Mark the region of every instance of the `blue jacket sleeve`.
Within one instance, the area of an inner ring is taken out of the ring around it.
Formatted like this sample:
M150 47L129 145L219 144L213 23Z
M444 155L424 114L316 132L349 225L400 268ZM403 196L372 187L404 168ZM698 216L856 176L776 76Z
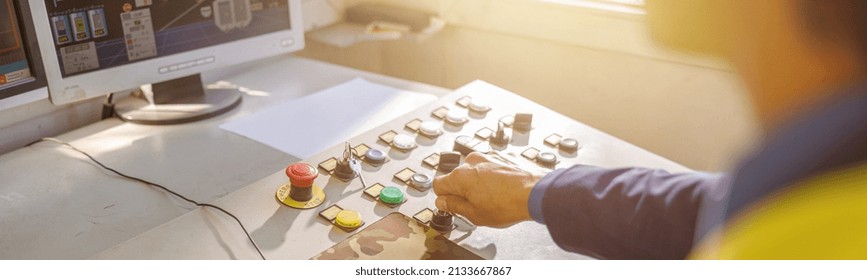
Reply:
M556 170L543 177L532 190L529 202L530 213L534 220L546 224L553 239L558 245L567 250L599 258L612 259L682 259L686 257L693 245L698 222L698 215L705 196L715 189L723 187L724 176L701 173L690 173L672 174L662 170L635 168L609 169L583 165L577 165L569 168Z

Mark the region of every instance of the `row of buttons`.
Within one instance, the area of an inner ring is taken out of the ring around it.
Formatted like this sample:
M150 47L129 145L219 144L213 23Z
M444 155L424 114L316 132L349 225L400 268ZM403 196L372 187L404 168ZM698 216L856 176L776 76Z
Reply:
M215 62L215 58L212 56L208 56L210 57L203 58L196 60L184 62L177 64L168 66L160 67L158 71L160 74L164 74L193 67L211 63Z
M434 139L443 134L442 125L436 121L423 121L417 118L412 120L405 125L406 129L425 137ZM412 136L400 134L392 130L382 134L378 137L381 141L396 149L403 151L408 151L418 147ZM452 125L461 126L469 121L468 117L464 113L444 107L439 107L430 114L434 117ZM473 99L468 96L464 96L455 103L460 107L467 108L471 111L478 113L485 113L491 110L490 106L479 99Z
M484 127L476 132L474 137L462 135L457 137L454 142L453 151L466 155L472 152L479 152L484 153L490 151L493 145L504 147L510 143L510 137L505 131L505 127L510 127L515 130L527 133L532 129L533 115L528 113L518 113L503 117L499 120L497 131ZM435 121L426 121L416 118L406 124L405 128L418 134L433 139L442 134L441 125ZM417 146L411 136L401 135L394 131L389 131L380 135L379 139L393 147L405 151L412 150ZM544 144L556 148L567 154L575 153L579 148L579 142L573 138L565 138L556 133L544 138ZM442 172L447 173L460 164L460 159L455 160L450 153L446 158L447 164L443 164L442 153L434 153L423 160L424 164ZM554 168L559 161L555 153L543 152L531 147L522 153L525 157L545 167ZM453 125L461 125L469 121L464 115L447 107L443 106L432 111L431 115ZM486 113L491 110L490 106L478 104L470 96L464 96L456 101L456 105L477 113L481 112Z
M477 113L486 113L492 109L486 100L479 98L473 98L469 96L464 96L456 101L456 105L460 107L465 108Z
M449 172L460 164L460 156L469 154L471 152L487 152L491 150L491 145L496 145L502 147L508 145L510 138L505 132L504 127L510 127L518 131L527 132L532 129L532 121L533 115L528 113L518 113L502 117L499 121L497 131L484 127L475 133L476 138L463 135L456 138L454 143L453 152L434 153L423 160L423 164L445 173ZM434 138L442 134L439 123L421 120L416 118L406 124L404 128L430 138ZM465 115L442 105L430 114L436 118L442 120L453 125L462 125L468 121ZM554 168L559 161L554 153L548 152L542 152L534 148L529 148L523 152L523 156L549 168ZM575 153L578 148L578 141L573 138L564 138L556 133L545 139L545 143L550 146L555 147L566 153ZM455 102L458 107L466 108L475 113L486 113L491 110L490 106L478 99L474 99L468 96L463 96ZM393 147L409 150L415 147L411 137L404 137L402 143L396 143L395 138L400 138L395 131L388 131L379 138ZM484 142L490 140L490 144Z

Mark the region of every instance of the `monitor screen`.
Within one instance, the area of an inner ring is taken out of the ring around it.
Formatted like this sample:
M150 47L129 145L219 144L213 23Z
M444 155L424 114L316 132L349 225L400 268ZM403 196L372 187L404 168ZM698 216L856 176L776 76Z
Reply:
M206 70L263 58L303 48L303 28L300 22L300 0L32 0L33 18L40 41L51 43L39 45L45 62L51 100L57 105L152 83L161 82L197 74Z
M37 56L33 57L33 53L37 51L34 44L28 44L33 37L32 26L28 26L26 21L22 21L25 17L16 1L8 0L0 0L0 99L18 94L44 86L44 82L41 78L41 63Z
M143 0L132 1L68 0L45 0L50 21L56 54L61 64L61 72L64 77L116 67L161 56L166 56L291 28L288 5L288 1L272 0L186 0L163 1Z

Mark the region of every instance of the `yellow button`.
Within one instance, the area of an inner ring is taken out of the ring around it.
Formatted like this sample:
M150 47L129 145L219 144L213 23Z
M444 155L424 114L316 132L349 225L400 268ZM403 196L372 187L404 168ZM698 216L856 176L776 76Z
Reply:
M342 227L349 228L355 228L360 226L362 222L360 215L358 212L350 210L341 210L337 215L335 220L336 224Z

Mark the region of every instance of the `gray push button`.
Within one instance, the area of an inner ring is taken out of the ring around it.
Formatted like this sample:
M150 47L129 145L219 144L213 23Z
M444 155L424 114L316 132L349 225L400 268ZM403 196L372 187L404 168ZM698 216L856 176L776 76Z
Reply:
M573 153L577 151L579 146L579 141L573 138L563 138L559 143L559 149L564 152L569 153Z
M556 165L557 161L557 157L554 153L548 152L542 152L537 155L536 160L538 163L546 167L552 168Z
M410 185L415 188L419 190L427 190L431 188L432 187L433 177L429 175L420 173L413 174L410 180Z
M379 165L385 163L386 159L386 156L384 152L380 150L376 149L371 149L366 151L364 157L365 161L371 164L375 165Z

